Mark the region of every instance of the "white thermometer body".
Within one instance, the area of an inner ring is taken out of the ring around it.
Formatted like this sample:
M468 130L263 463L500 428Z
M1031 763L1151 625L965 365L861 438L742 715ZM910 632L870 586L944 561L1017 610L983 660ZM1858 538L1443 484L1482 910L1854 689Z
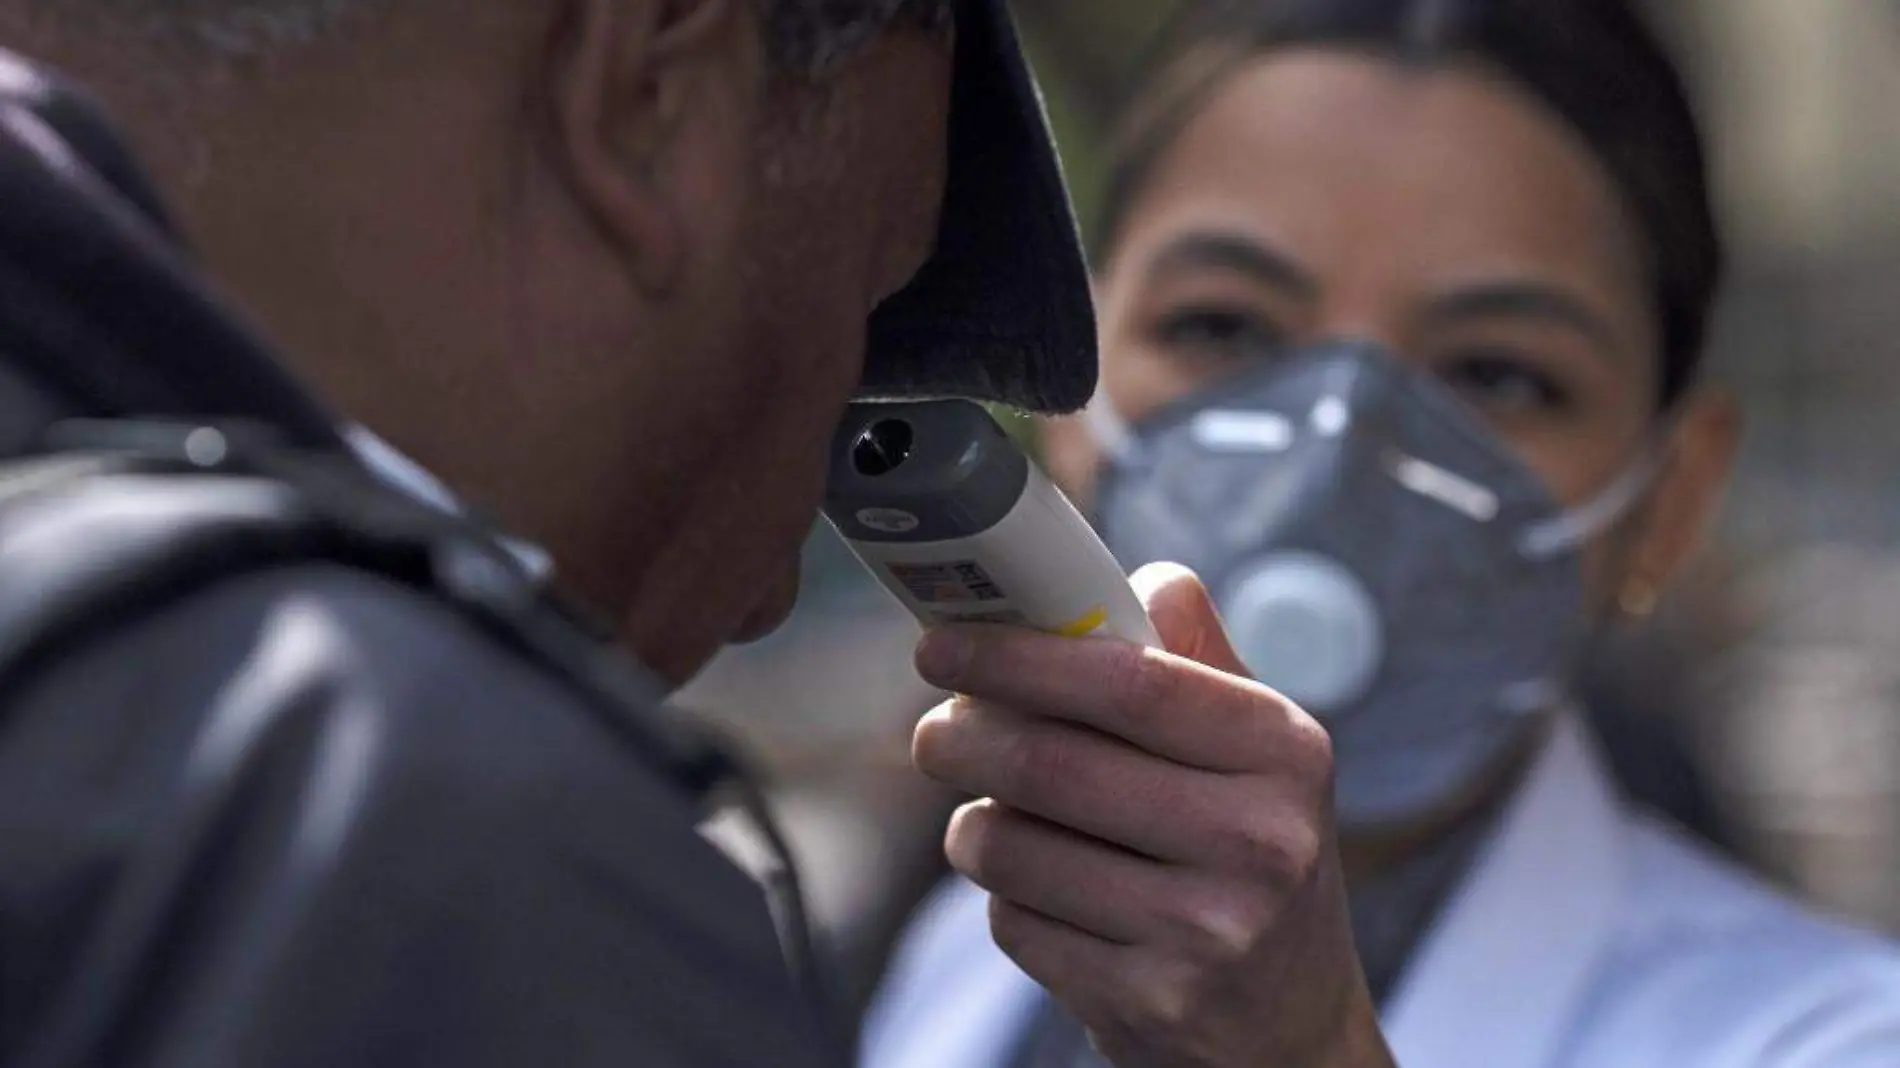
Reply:
M1160 641L1119 564L1082 516L981 406L964 400L852 404L835 437L825 513L853 551L904 606L925 625L978 622L1026 626L1069 637L1105 636L1157 647Z

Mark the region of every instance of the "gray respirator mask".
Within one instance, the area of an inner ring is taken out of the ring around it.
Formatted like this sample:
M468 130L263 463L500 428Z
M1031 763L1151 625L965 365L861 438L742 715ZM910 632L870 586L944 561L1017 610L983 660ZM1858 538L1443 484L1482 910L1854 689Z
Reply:
M1316 715L1332 734L1337 768L1337 816L1344 827L1397 825L1432 812L1469 790L1561 700L1587 628L1581 549L1623 515L1651 481L1653 463L1639 463L1584 507L1565 511L1533 473L1447 388L1371 344L1332 343L1293 353L1228 377L1130 427L1097 402L1090 419L1110 457L1098 493L1098 526L1107 544L1126 568L1167 560L1194 568L1212 591L1238 652L1254 675Z

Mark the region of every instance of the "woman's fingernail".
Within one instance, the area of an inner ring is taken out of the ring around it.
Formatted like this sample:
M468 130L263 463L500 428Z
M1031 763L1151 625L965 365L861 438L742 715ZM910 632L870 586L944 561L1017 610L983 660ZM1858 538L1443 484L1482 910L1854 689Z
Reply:
M939 628L928 632L919 644L915 658L916 670L925 681L944 689L950 689L960 680L974 652L974 641L966 634L955 630Z

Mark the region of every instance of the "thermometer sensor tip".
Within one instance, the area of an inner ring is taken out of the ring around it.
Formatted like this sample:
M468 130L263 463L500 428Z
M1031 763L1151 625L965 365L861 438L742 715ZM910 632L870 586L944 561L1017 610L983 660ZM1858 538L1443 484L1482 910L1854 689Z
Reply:
M863 431L854 444L852 452L853 464L859 473L869 478L887 474L902 465L910 456L914 443L914 430L908 422L895 418L884 418L874 423Z

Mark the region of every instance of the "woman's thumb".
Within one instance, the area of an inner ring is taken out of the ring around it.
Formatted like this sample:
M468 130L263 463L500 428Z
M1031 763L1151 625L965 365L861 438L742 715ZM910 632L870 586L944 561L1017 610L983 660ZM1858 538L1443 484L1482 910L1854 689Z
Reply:
M1232 674L1248 676L1247 670L1232 646L1211 595L1196 574L1185 566L1169 563L1154 563L1141 568L1130 577L1130 582L1144 605L1166 651Z

